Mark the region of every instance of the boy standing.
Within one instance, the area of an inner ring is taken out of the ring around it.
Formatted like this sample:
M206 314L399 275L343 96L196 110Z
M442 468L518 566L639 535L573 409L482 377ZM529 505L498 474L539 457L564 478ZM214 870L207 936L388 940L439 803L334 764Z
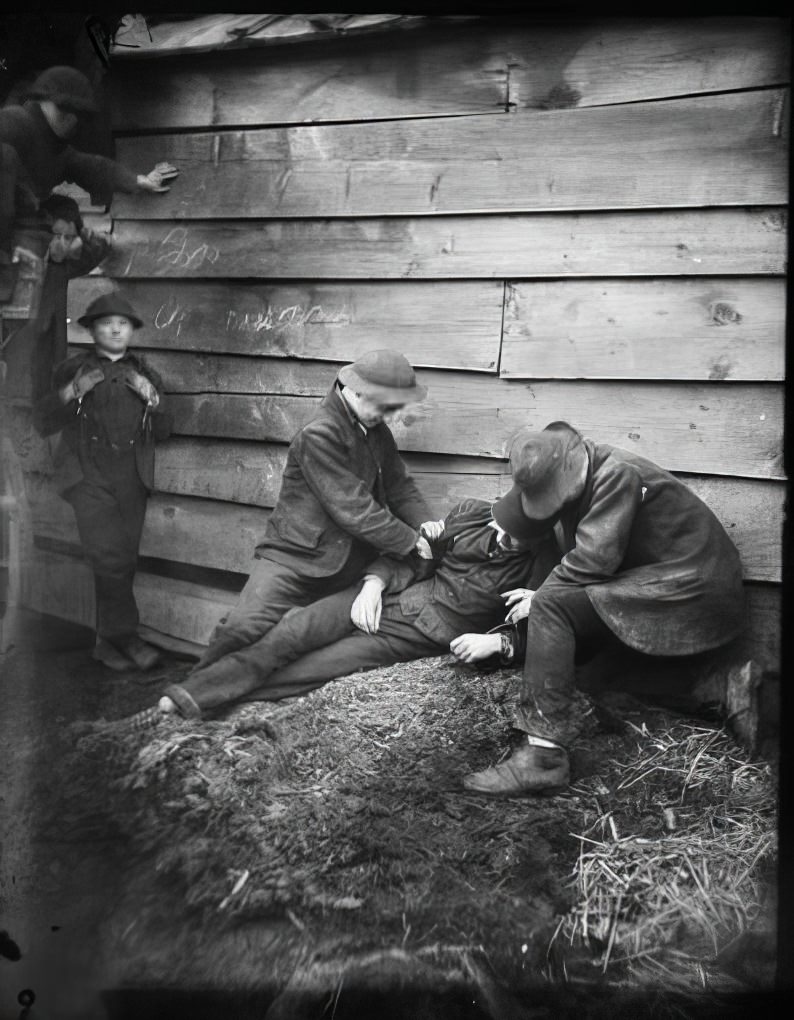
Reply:
M160 379L139 356L128 350L134 331L143 324L128 302L116 292L95 299L78 322L90 331L95 347L62 362L54 372L54 389L35 405L36 426L43 436L62 431L61 441L55 455L57 488L74 509L83 549L94 570L97 614L95 658L117 671L152 668L160 659L156 650L137 637L138 613L132 589L147 499L154 483L154 444L171 433L171 417L164 409Z

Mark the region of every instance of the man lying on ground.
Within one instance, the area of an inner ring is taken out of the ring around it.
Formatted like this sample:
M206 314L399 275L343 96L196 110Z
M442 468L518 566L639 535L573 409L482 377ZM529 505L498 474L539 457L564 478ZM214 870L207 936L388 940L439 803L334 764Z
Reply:
M182 683L168 686L157 707L141 712L130 721L144 726L174 712L196 720L209 710L243 700L275 700L308 692L335 678L395 663L454 652L462 661L473 662L498 650L494 634L474 650L471 631L486 630L504 619L503 594L549 572L547 544L516 541L494 522L490 502L467 498L444 518L442 535L431 543L435 557L432 562L414 557L412 561L382 557L369 567L363 581L304 607L293 609L257 642L196 670Z

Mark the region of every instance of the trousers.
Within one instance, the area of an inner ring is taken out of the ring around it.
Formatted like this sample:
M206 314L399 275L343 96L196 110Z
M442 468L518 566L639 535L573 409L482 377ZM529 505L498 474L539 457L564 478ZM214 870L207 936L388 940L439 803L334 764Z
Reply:
M213 662L199 667L181 684L171 684L165 691L187 715L200 716L204 711L238 700L276 700L309 692L334 678L398 662L444 654L448 648L424 635L413 624L414 617L405 616L398 603L384 605L378 632L370 634L354 628L349 614L361 585L356 584L304 607L290 611L260 639Z
M308 605L325 595L343 590L362 577L367 560L354 554L338 573L327 577L313 577L302 574L298 568L263 558L255 559L247 581L239 595L237 602L224 621L215 627L208 646L194 669L200 670L231 653L256 643L292 609Z
M64 495L73 508L83 550L93 569L96 601L96 631L99 636L110 641L126 638L135 634L139 620L133 585L148 496L148 491L140 478L132 451L119 452L96 450L82 480Z
M620 643L593 608L585 588L549 578L534 594L527 623L527 653L525 657L516 725L530 733L566 744L576 735L579 722L573 703L575 695L575 666L606 644Z

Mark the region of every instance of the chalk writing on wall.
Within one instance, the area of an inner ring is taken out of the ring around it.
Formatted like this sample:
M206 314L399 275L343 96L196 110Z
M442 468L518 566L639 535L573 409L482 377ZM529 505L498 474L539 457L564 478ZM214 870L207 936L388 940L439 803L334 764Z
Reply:
M345 309L333 312L326 312L320 304L308 306L297 304L280 308L269 303L264 309L254 313L237 311L233 309L228 311L226 321L226 332L238 331L247 332L271 331L287 327L300 327L317 324L333 324L350 325L351 317Z
M220 253L216 247L203 243L193 248L188 229L184 227L173 227L164 237L159 246L161 250L155 259L159 263L166 263L175 267L186 269L198 269L206 262L214 263L218 260Z

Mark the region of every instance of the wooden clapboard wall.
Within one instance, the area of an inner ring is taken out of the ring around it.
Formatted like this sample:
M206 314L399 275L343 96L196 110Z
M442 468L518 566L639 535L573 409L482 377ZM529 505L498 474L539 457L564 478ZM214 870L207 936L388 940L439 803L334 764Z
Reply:
M104 288L121 285L149 325L138 338L164 379L176 417L176 436L159 451L156 494L149 506L138 585L143 621L156 631L203 644L245 577L254 544L277 494L287 443L316 406L341 364L376 346L400 349L417 365L430 396L396 428L400 448L440 513L466 494L493 497L509 487L505 454L513 431L565 418L593 439L633 449L680 474L717 512L741 551L760 656L775 665L783 492L782 446L788 123L788 23L780 18L703 19L477 20L360 38L177 57L114 59L111 75L118 157L142 172L166 158L182 170L167 196L117 196L112 209L115 253L100 276L77 280L69 288L72 319ZM75 536L71 520L46 497L46 469L41 468L37 526L40 556L65 557ZM74 326L73 343L87 338Z

